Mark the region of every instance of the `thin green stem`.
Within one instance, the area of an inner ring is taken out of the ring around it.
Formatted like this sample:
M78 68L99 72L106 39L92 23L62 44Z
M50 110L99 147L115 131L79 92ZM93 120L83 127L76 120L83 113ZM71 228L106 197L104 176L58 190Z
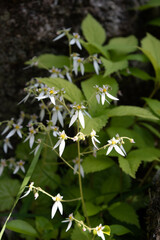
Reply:
M86 220L89 227L90 225L90 224L86 209L86 207L83 194L82 181L80 170L80 143L78 139L77 143L78 157L78 170L79 176L78 174L79 184L80 194L82 202L82 207L84 214L84 215L86 218ZM77 121L77 130L79 133L79 121Z

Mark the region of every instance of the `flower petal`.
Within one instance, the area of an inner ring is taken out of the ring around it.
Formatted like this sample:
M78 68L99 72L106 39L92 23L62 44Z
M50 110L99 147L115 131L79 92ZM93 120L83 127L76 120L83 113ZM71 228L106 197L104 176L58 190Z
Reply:
M108 148L106 155L107 155L112 151L113 147L113 145L110 145Z
M85 123L83 114L81 110L79 110L79 120L82 127L83 128L85 128Z
M51 214L51 218L53 218L54 217L58 207L57 202L55 202L52 207Z
M57 205L61 215L63 215L63 206L61 202L59 201L57 201Z
M114 147L117 153L118 152L120 155L124 156L125 156L125 155L120 148L121 147L119 147L116 145L114 145Z
M70 128L77 119L78 115L78 111L76 111L74 115L72 116L69 126Z
M106 95L109 96L107 97L113 100L119 100L119 99L113 96L107 92L106 91Z
M70 229L72 225L72 221L69 221L69 223L67 227L66 232Z
M65 140L63 140L65 139L61 140L61 142L59 146L59 155L62 156L65 146Z

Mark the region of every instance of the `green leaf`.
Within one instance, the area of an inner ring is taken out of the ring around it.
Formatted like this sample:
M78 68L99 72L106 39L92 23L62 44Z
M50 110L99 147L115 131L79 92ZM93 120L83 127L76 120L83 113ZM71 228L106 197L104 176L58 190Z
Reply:
M111 231L110 227L108 225L104 225L103 233L107 235L110 235Z
M160 18L155 18L157 19L154 19L148 22L148 24L160 27Z
M96 97L96 88L95 90L94 86L97 85L101 87L104 85L108 85L111 86L112 90L109 93L113 95L113 96L117 96L116 95L118 91L118 85L115 79L113 78L108 77L102 78L102 76L99 76L95 75L89 79L86 80L81 83L81 86L84 94L86 98L89 105L88 110L89 108L89 112L93 118L94 117L97 116L103 113L104 109L110 105L106 102L103 106L102 104L98 104ZM111 100L108 99L110 103Z
M105 111L103 111L105 112L101 115L97 117L91 118L87 116L85 118L85 128L80 130L82 131L80 132L82 132L87 135L89 135L93 129L97 132L99 132L106 124L108 120L108 117Z
M148 58L151 62L153 66L155 73L157 82L158 81L160 81L160 41L156 38L150 34L148 33L146 37L141 41L142 48L140 48L142 51Z
M37 62L39 64L35 65L38 66L40 68L49 69L53 67L53 66L57 68L62 68L65 66L63 65L69 66L69 57L65 56L56 55L52 54L42 54L41 56L37 57L35 57L29 61L26 62L26 64L30 64L29 65Z
M131 232L129 229L121 225L113 224L115 225L110 225L111 231L111 233L116 235L119 236L126 234Z
M136 170L137 172L139 165L140 167L141 162L144 161L150 162L155 160L159 160L160 154L160 150L154 148L150 148L146 147L148 148L137 149L139 150L134 150L129 153L126 158L121 158L123 157L119 156L119 164L123 171L128 174L132 177L135 178Z
M158 0L151 0L146 3L148 4L143 5L138 8L140 10L145 10L151 8L160 6L160 1Z
M156 100L157 99L143 98L151 109L156 115L160 117L160 101Z
M0 211L2 211L9 210L12 206L15 200L15 198L18 192L20 185L19 181L17 180L7 178L3 178L1 179L0 180Z
M127 58L125 59L129 60L133 60L143 62L148 62L148 58L143 54L131 54L125 57Z
M126 203L117 202L113 204L109 207L109 209L108 210L111 215L118 220L122 222L126 222L127 223L137 225L135 226L139 227L139 223L137 215L135 211L132 206Z
M122 127L127 128L133 125L134 123L134 118L133 116L129 117L131 116L123 116L121 117L112 117L111 122L110 122L112 127Z
M92 239L92 235L87 231L84 232L82 229L82 227L75 225L75 226L71 234L71 239L74 240L79 240L77 239L82 240L91 240Z
M45 84L49 87L55 87L56 89L60 89L64 88L65 92L64 97L68 100L73 103L75 102L80 103L84 100L84 95L83 97L82 93L78 87L74 84L69 82L69 81L59 78L36 78Z
M137 177L135 176L136 172L142 161L143 160L138 159L140 158L133 159L135 158L129 158L128 156L125 158L124 158L120 156L119 155L118 162L119 160L119 164L121 168L125 173L130 175L133 178Z
M6 227L8 228L8 229L13 231L16 232L28 235L34 237L38 237L38 234L34 228L27 222L23 220L13 220L9 222L8 223Z
M102 44L105 42L106 38L106 34L104 29L98 21L89 14L87 16L82 22L81 26L83 34L88 42L92 43L96 43L101 45Z
M81 43L83 47L87 50L90 55L96 54L100 53L98 54L101 54L108 59L110 58L110 54L109 53L102 45L95 43L86 42L82 40L80 40ZM86 67L85 68L86 70Z
M108 157L106 156L101 155L96 157L96 159L94 156L90 155L88 157L84 158L82 166L83 166L84 170L85 173L87 174L93 172L101 171L110 167L114 164L114 161Z
M107 45L106 47L105 45L105 49L109 50L118 51L124 54L136 51L137 50L138 42L137 38L134 36L133 35L126 37L122 37L112 38Z
M86 207L87 214L90 218L90 216L94 216L95 215L101 211L101 208L98 206L97 206L94 204L90 202L87 202L85 203Z
M159 138L160 138L160 132L155 128L151 125L146 123L141 123L141 125L142 125L149 130L156 136Z
M129 70L128 73L128 75L132 75L140 79L145 80L154 80L155 78L151 76L146 72L138 68L133 68L131 67L127 70Z
M25 188L25 187L28 183L31 177L36 165L39 158L39 156L41 152L43 142L43 138L42 141L42 142L40 147L33 159L31 163L24 179L21 185L15 201L11 210L1 230L0 235L0 240L1 240L6 227L6 225L9 220L16 205L19 199Z
M130 106L120 106L116 107L110 110L108 110L108 117L123 116L134 116L147 119L150 120L160 120L155 116L151 113L151 112L146 109L140 107Z
M52 224L47 218L39 216L40 217L36 217L36 229L37 229L39 233L43 235L44 232L48 231L52 231L54 229Z
M105 68L105 70L104 77L105 77L113 73L126 68L128 67L128 62L127 60L123 60L115 62L110 61L102 57L101 58L101 59Z

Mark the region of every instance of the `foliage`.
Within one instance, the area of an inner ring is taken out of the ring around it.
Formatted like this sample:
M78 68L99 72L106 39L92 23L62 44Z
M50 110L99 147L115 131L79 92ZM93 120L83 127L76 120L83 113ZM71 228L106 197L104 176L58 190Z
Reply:
M6 155L10 149L13 153L13 147L10 140L14 139L17 135L22 141L16 146L14 158L1 159L0 166L0 193L0 210L4 212L12 208L0 234L0 240L6 228L18 233L24 239L39 239L43 240L58 239L70 239L74 240L81 239L122 239L127 233L128 239L136 239L141 233L141 224L142 218L138 214L138 210L144 203L139 204L140 193L138 191L140 185L148 184L149 172L144 173L151 163L153 170L160 159L159 140L159 131L160 103L159 99L153 99L160 87L160 68L159 53L160 41L149 33L141 42L141 46L138 46L138 39L134 36L112 38L106 44L106 32L99 22L89 14L82 22L81 27L84 39L77 33L70 34L70 29L60 30L54 42L66 36L69 47L69 56L46 54L33 58L25 63L31 67L37 67L46 71L49 77L37 77L28 82L24 91L28 93L21 102L25 102L32 98L40 106L33 112L21 113L17 121L13 119L2 122L4 129L2 133L4 137L3 148ZM145 105L138 106L120 105L118 100L124 97L120 95L121 80L123 76L130 77L135 81L135 77L145 84L150 79L154 84L151 95L143 98ZM155 74L143 70L132 66L132 61L138 61L144 64L152 64ZM19 200L15 219L8 221ZM72 44L77 46L78 52L73 52ZM144 9L154 4L151 0ZM79 55L85 53L85 58ZM143 171L142 175L137 171Z

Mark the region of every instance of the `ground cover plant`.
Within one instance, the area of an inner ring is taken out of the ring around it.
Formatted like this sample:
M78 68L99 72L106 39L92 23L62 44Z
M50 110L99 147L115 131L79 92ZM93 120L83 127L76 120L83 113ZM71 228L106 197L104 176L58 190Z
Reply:
M30 80L26 85L25 96L19 104L30 102L32 107L31 111L21 112L19 118L1 122L3 129L2 133L3 139L1 143L6 157L2 158L0 164L0 190L1 194L0 201L0 209L3 213L9 209L10 213L0 233L1 240L6 228L17 233L18 239L42 239L46 240L55 239L129 239L147 239L143 223L146 219L141 218L139 214L146 206L148 202L148 196L147 192L148 184L147 180L151 170L157 169L160 156L159 144L160 102L154 98L160 86L160 72L159 57L160 41L152 35L148 33L139 45L135 36L113 38L108 43L106 33L98 21L89 14L82 22L81 26L83 37L76 33L72 33L72 29L61 29L53 40L53 45L57 41L67 42L69 51L68 56L56 55L48 53L32 59L26 63L26 68L37 67L45 70L46 77L37 77ZM150 96L143 98L144 106L121 105L118 103L123 96L123 90L118 88L122 78L127 76L136 77L144 81L150 80L154 83ZM147 64L152 64L153 70L153 75L133 66L132 61ZM21 139L14 152L15 156L7 158L9 151L13 151L12 139L17 138ZM143 174L136 180L136 173L140 167ZM5 239L14 239L13 235L9 236L6 232ZM11 213L13 217L10 221Z

